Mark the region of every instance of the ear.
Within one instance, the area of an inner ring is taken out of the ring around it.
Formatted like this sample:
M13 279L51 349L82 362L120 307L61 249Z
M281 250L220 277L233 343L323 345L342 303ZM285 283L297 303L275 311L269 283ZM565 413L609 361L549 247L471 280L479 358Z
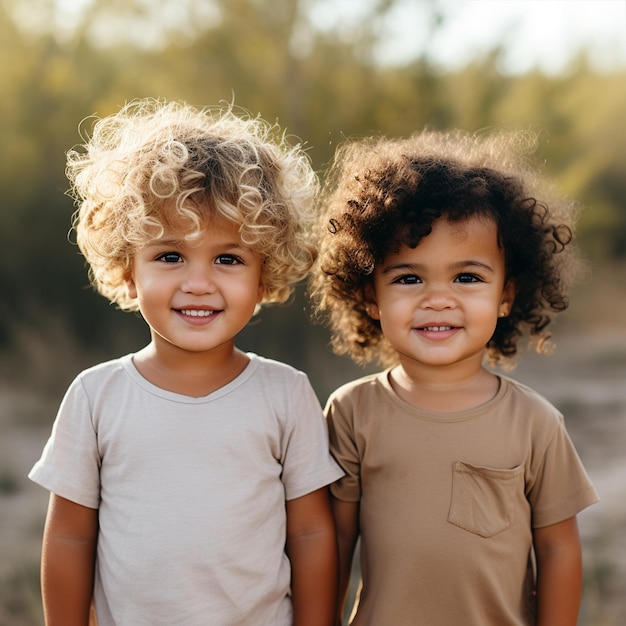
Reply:
M125 281L129 298L133 299L137 298L137 290L135 282L130 270L124 278Z
M264 286L261 281L259 284L257 298L257 304L260 304L263 298L264 294Z
M376 320L380 320L380 311L377 305L375 291L373 286L370 282L364 286L365 304L365 309L367 314L371 319Z
M516 286L514 280L508 279L504 287L500 303L499 310L499 317L507 317L510 313L515 299L516 293Z

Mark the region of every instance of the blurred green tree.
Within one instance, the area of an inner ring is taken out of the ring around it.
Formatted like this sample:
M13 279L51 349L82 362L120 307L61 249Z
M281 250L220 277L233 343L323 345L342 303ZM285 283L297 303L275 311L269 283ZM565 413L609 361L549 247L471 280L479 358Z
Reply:
M518 76L502 74L503 43L482 57L469 59L461 69L445 70L434 65L427 55L395 65L379 63L378 53L387 36L384 23L400 5L400 0L376 0L358 5L350 18L321 23L318 15L334 11L336 4L329 0L162 0L84 0L70 13L64 0L38 0L36 12L29 0L0 0L0 111L3 127L3 149L0 153L0 183L4 192L0 213L0 244L9 261L0 274L0 343L7 373L30 367L36 359L51 362L61 353L77 355L63 367L47 368L52 381L71 375L85 362L137 347L146 340L145 326L134 316L120 314L87 287L86 271L76 249L66 238L74 208L65 194L64 153L90 129L89 115L109 115L130 99L149 96L184 100L198 105L232 103L287 128L288 133L305 142L315 167L322 173L337 145L346 138L373 134L406 135L428 125L437 128L457 126L469 130L509 127L533 128L541 132L538 159L545 160L547 173L565 190L587 206L578 230L583 247L595 258L626 259L626 182L626 143L624 69L598 74L582 54L562 76L549 76L537 71ZM301 290L294 305L265 313L242 339L253 349L288 360L322 377L326 371L324 330L309 327ZM423 3L424 37L434 37L445 24L438 0ZM25 336L32 348L24 350Z

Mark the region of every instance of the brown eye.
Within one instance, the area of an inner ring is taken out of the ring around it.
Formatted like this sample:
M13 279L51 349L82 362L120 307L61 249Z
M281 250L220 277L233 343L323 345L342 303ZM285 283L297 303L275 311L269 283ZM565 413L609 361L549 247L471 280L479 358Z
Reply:
M169 264L177 263L182 261L182 256L175 252L167 252L160 255L156 258L159 260Z
M231 265L242 264L243 262L241 258L235 255L229 254L224 254L218 256L215 261L216 264Z
M469 273L465 273L460 275L456 278L456 282L463 283L468 283L483 282L480 277L474 274Z
M399 284L408 285L418 284L422 282L418 276L413 274L403 275L399 276L393 280L393 283Z

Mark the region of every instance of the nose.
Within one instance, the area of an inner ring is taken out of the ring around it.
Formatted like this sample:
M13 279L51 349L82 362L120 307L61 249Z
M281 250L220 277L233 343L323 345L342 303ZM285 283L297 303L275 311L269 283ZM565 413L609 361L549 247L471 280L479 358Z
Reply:
M189 263L181 288L184 292L199 295L210 293L216 291L216 285L212 269L211 267L204 264L197 264Z
M444 285L435 284L425 287L422 293L422 308L437 311L445 310L454 308L455 304L454 298L449 288Z

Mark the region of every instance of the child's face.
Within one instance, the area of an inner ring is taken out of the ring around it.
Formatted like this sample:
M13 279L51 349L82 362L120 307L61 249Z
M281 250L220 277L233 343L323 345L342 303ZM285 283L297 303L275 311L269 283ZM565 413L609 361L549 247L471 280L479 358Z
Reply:
M247 325L263 295L261 279L262 257L242 243L237 229L234 225L221 221L212 223L200 237L192 241L185 241L172 232L167 232L159 239L149 243L135 254L130 275L127 280L129 295L137 299L140 312L150 327L153 342L157 348L163 345L194 353L219 349L232 350L235 336Z
M499 316L508 315L514 298L514 285L505 283L505 264L503 251L498 246L496 225L491 220L473 217L463 222L452 223L442 218L434 222L432 232L413 249L404 246L397 252L388 254L375 269L368 311L372 318L380 320L382 332L398 353L405 368L415 364L433 367L462 366L468 376L481 368L484 350L493 333Z

